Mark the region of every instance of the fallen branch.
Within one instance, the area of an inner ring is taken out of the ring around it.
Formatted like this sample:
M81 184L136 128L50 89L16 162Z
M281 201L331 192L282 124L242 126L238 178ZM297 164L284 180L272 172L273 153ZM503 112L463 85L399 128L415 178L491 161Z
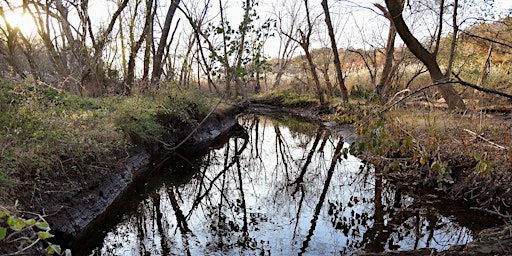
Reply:
M506 147L499 145L495 143L472 131L467 129L462 129L465 131L478 138L483 140L496 147L497 148L504 150L509 150Z
M404 101L409 98L415 95L432 87L448 84L456 83L458 82L450 81L445 81L443 82L438 82L428 85L417 90L405 96L399 100L387 107L380 111L379 114L380 115L388 110Z
M457 83L483 92L495 94L508 98L512 99L512 95L492 89L486 88L469 83L462 80L458 75L454 73L454 76L459 80L457 81L452 81L436 82L421 88L409 94L387 107L380 111L379 114L381 114L404 101L409 98L415 95L432 87L438 86L446 84L452 84Z
M494 106L489 106L476 108L477 111L490 112L512 112L512 106L506 106L496 105L492 105Z

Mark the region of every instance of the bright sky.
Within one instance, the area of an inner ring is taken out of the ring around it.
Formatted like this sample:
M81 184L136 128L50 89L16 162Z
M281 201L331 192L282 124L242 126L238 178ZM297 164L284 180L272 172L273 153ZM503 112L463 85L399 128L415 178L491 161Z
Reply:
M355 0L351 1L328 0L331 7L331 14L335 28L338 32L345 31L344 33L338 33L338 43L339 47L346 47L348 46L361 47L362 43L361 34L359 30L367 32L372 31L366 35L364 41L381 40L387 32L386 22L376 17L375 12L362 8L348 8L347 6L361 5L374 8L370 5L374 2L379 2L384 5L383 0ZM97 1L90 1L90 14L93 20L93 24L105 24L115 9L115 3L111 2ZM32 19L27 15L22 15L22 9L17 9L14 13L10 12L5 12L7 18L13 27L17 27L26 35L36 35L36 31ZM272 15L278 7L292 3L296 5L302 4L302 1L298 0L291 2L288 0L259 0L260 4L258 8L263 21ZM241 7L242 0L223 0L224 5L230 6L227 12L227 17L235 27L240 23L243 13ZM277 56L279 40L270 38L265 48L265 53L273 57ZM495 10L498 12L505 12L512 8L512 0L495 0ZM319 23L323 23L323 16L319 1L309 1L312 8L312 15L317 18ZM316 33L316 37L323 37L323 43L317 43L313 47L323 46L327 42L325 33ZM21 6L21 0L10 0L9 2L15 6ZM218 11L218 7L211 7L212 14ZM180 26L189 26L183 18ZM7 6L0 0L0 6L7 10ZM202 0L189 0L189 2L202 2ZM356 10L348 14L346 10ZM214 0L211 4L217 4L218 2ZM164 8L161 12L165 13ZM165 1L161 1L163 5ZM303 15L304 11L300 13Z
M495 7L503 11L506 11L511 9L512 7L512 1L510 0L495 0Z

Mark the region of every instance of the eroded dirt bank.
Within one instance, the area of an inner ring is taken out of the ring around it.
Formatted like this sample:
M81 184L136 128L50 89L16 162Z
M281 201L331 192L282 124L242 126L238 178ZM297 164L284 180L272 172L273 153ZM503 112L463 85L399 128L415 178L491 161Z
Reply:
M129 152L121 152L118 157L119 162L110 168L104 168L102 172L95 173L82 182L83 186L64 191L34 191L32 195L20 197L20 204L32 211L37 212L42 209L47 216L45 219L51 224L52 233L56 235L56 242L64 248L68 247L71 240L88 227L89 223L98 218L107 210L114 210L107 208L124 195L129 186L142 177L149 175L147 166L152 160L170 152L164 149L164 145L176 145L184 139L193 131L195 127L185 126L180 129L166 132L163 137L165 142L140 143ZM244 106L232 106L215 112L203 123L185 143L175 150L175 152L185 154L200 154L216 143L217 140L230 131L231 128L237 124L237 115L243 111Z

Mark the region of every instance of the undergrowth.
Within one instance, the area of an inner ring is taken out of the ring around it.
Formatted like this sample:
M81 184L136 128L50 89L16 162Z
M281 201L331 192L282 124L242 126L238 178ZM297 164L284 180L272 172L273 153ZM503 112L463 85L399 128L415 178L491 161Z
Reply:
M84 189L94 180L109 172L113 172L129 155L128 150L138 143L159 143L164 130L176 128L181 125L193 125L209 111L212 105L211 99L205 94L194 90L167 92L161 91L157 94L142 96L108 96L100 98L81 97L54 89L47 85L31 81L17 82L6 80L0 80L0 242L11 243L21 242L18 247L19 252L38 243L46 243L47 253L60 252L60 247L45 240L52 237L46 222L23 217L24 203L33 204L30 194L34 195ZM14 204L15 211L1 210L12 208ZM21 196L25 201L17 203Z
M469 131L473 130L477 134L487 134L497 136L501 133L503 137L508 135L506 129L488 120L482 120L481 116L476 114L470 115L451 114L446 112L409 107L408 109L396 109L363 123L356 124L358 134L361 138L351 146L352 152L365 153L376 163L393 172L412 174L426 181L435 181L439 190L446 190L454 181L453 167L462 167L469 173L468 178L490 176L494 175L498 160L502 163L501 169L507 170L507 159L501 159L502 154L499 150L492 154L483 140L475 144Z
M16 82L1 80L0 88L0 204L13 203L16 199L13 195L13 190L32 183L39 189L43 190L55 187L80 187L82 182L87 182L87 177L98 172L104 172L119 162L119 156L127 155L126 150L133 146L133 137L148 141L158 141L164 129L169 129L169 120L177 120L174 125L192 124L209 110L211 102L205 95L195 91L166 93L160 92L159 96L111 96L100 98L86 98L55 90L50 87L32 82Z
M281 89L267 92L259 95L258 98L267 100L284 106L293 107L298 107L315 106L320 105L316 95L311 93L303 94L299 94L295 92L290 89Z

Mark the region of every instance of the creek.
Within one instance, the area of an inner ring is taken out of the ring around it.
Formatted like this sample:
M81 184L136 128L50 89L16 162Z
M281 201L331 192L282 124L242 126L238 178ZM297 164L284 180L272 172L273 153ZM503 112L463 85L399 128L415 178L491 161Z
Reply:
M476 232L493 225L493 220L470 211L454 202L442 200L433 195L415 195L406 187L394 184L384 178L377 169L347 152L353 136L349 131L334 131L321 125L303 122L288 116L271 117L254 114L241 115L233 133L206 154L198 156L184 156L176 154L153 159L147 177L130 187L130 191L108 209L107 215L92 223L72 244L72 255L333 255L429 248L444 250L453 245L461 245L472 241Z

